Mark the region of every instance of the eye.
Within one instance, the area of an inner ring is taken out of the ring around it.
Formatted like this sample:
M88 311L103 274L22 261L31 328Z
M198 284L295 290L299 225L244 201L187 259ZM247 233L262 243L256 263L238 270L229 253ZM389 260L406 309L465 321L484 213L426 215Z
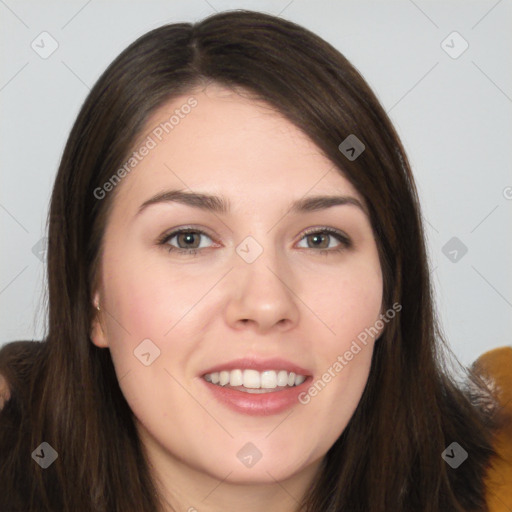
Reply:
M307 244L307 249L317 249L312 252L315 252L324 255L331 253L338 253L351 247L353 242L344 233L332 228L324 227L322 228L314 228L306 232L303 236L301 240L306 240ZM169 233L164 234L158 242L159 245L165 245L168 252L173 252L179 254L196 255L202 250L208 248L208 246L201 245L201 238L205 237L211 239L207 233L199 229L189 227L175 230ZM335 239L340 243L333 247L330 242ZM311 240L312 244L307 243ZM178 244L177 248L174 243Z
M351 247L352 247L352 243L349 237L342 232L332 228L324 227L322 228L314 228L306 232L301 240L306 240L307 246L308 249L315 248L319 249L315 252L325 255L332 253L338 253ZM335 239L340 243L333 248L329 239ZM313 242L311 246L308 242L310 240Z
M187 254L194 255L198 253L198 249L205 249L204 245L201 248L200 239L202 237L212 238L203 231L198 229L186 228L181 228L165 235L157 242L161 245L168 245L167 249L170 252L175 252L179 254ZM170 243L174 238L179 247L176 247Z

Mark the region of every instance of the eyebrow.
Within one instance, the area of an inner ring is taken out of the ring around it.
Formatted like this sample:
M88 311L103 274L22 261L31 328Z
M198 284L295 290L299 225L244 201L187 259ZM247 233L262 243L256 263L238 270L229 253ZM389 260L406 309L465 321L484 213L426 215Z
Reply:
M170 203L175 202L206 211L222 214L227 214L230 210L230 202L222 197L203 193L189 192L182 190L168 190L157 194L145 201L139 208L136 215L138 215L147 208L152 205L162 203ZM326 195L317 195L302 198L291 203L288 210L292 213L305 213L318 211L341 205L350 205L355 206L362 210L367 216L366 209L358 199L352 196Z

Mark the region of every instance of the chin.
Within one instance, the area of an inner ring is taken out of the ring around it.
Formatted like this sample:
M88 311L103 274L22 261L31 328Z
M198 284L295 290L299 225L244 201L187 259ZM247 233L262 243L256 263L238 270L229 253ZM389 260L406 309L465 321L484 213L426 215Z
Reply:
M265 458L263 455L258 461L254 462L250 466L249 461L247 466L241 461L236 458L233 463L226 463L225 455L221 464L217 465L213 468L209 467L206 471L209 475L216 479L237 484L270 484L290 478L295 474L303 470L306 466L300 457L291 460L286 454L276 455Z

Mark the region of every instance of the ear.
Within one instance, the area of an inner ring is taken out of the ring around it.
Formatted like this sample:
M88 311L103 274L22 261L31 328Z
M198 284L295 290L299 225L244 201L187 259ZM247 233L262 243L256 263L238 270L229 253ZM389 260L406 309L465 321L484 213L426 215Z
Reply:
M95 293L93 301L94 312L95 314L92 323L91 327L90 338L94 345L100 348L108 348L108 341L103 324L104 322L104 312L101 308L99 293ZM100 308L98 311L98 307Z

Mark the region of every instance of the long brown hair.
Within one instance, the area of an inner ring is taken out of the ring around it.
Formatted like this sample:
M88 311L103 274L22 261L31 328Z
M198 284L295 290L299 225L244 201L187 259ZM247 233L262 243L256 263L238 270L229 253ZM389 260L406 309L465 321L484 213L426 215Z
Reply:
M419 202L407 156L388 117L362 76L334 47L302 27L274 16L249 11L231 11L217 14L195 24L181 23L163 26L140 37L118 56L98 80L82 106L65 147L51 198L48 256L49 316L47 337L31 349L24 344L19 354L4 347L4 368L13 393L0 417L1 440L0 505L10 510L37 511L156 512L159 508L144 451L134 427L133 413L121 393L108 349L94 347L89 336L94 313L91 293L96 279L104 230L115 192L100 200L94 192L111 178L133 149L150 115L163 103L212 81L264 100L305 132L367 201L384 277L384 306L400 303L403 309L388 324L375 348L369 378L359 405L343 433L326 454L320 475L304 498L301 512L369 512L486 511L483 479L492 451L492 433L498 424L494 408L476 407L483 397L492 400L475 374L467 372L473 391L457 386L446 362L448 352L436 323ZM45 441L58 452L58 459L45 471L32 461L31 452ZM471 455L458 469L451 469L440 455L455 440ZM351 133L366 145L363 153L351 162L338 147Z

